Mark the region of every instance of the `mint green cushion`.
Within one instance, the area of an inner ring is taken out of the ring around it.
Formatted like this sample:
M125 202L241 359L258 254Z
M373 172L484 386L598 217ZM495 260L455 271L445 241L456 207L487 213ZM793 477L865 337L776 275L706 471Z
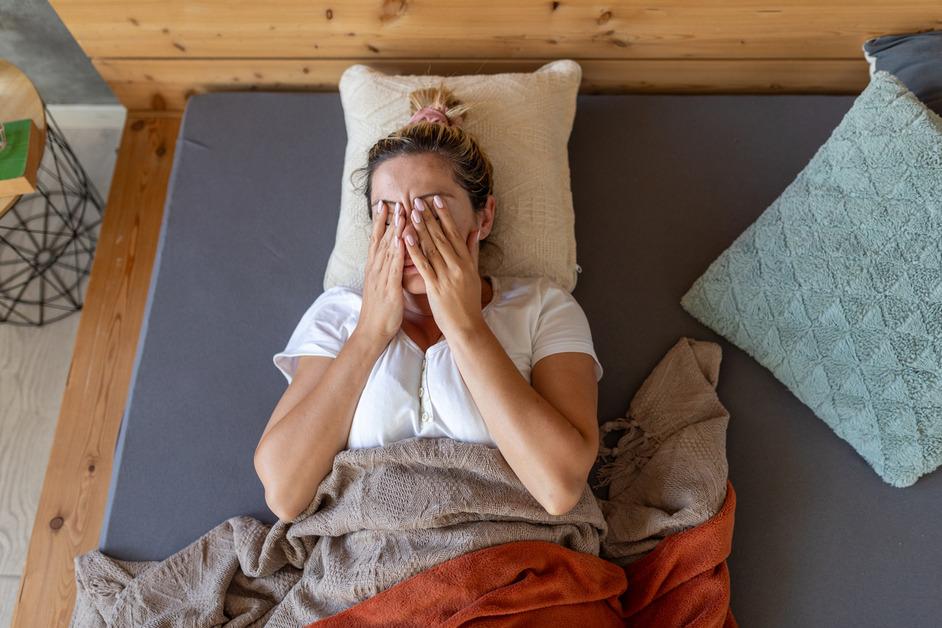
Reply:
M681 299L682 308L760 362L860 454L887 483L903 488L942 464L942 118L927 108L895 76L880 70L873 77L834 132L785 191L709 267Z

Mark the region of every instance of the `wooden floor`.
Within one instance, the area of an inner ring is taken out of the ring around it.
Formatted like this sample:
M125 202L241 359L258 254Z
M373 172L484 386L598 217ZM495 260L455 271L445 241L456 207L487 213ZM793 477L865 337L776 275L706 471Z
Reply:
M180 119L178 115L155 117L129 112L122 139L76 336L75 345L17 599L12 627L68 627L75 599L73 558L97 548L112 471L113 455L126 400L149 285Z
M72 312L59 320L38 326L11 324L20 316L6 311L10 304L8 300L1 306L3 316L11 319L0 325L0 479L0 628L10 626L26 559L30 537L36 514L82 311ZM110 189L127 110L120 105L49 105L49 111L101 198L106 199ZM22 199L19 209L21 216L39 211L43 198ZM86 276L76 287L78 299L84 301L88 280ZM15 308L27 317L37 317L38 311L27 305ZM101 225L90 227L90 234L97 241ZM0 222L9 228L11 215L0 218ZM9 277L7 265L0 268L0 276ZM0 257L7 259L8 252L0 244ZM98 217L93 213L86 216L86 225Z

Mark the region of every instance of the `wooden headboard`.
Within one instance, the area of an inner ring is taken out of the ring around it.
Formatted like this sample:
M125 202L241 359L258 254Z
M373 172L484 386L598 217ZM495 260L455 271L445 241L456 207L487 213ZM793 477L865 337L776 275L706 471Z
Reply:
M552 1L454 0L447 2L400 0L50 0L53 7L122 103L133 111L181 111L189 94L222 90L294 90L335 91L340 74L351 63L365 63L388 72L415 74L450 74L530 71L555 58L573 58L583 66L582 92L736 92L851 93L860 91L869 79L861 45L875 35L934 29L942 23L942 4L936 0L796 0L775 3L761 0L622 0L606 3L572 0Z

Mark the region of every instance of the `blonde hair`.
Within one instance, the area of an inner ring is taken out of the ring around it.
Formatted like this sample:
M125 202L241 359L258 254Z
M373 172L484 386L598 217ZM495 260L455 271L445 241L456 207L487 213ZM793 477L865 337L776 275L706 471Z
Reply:
M416 89L409 94L410 107L412 115L425 107L433 107L440 110L448 117L450 124L422 119L409 123L376 142L369 150L367 156L367 165L354 171L351 177L365 175L364 185L354 184L355 188L361 189L366 198L370 220L374 209L370 205L372 189L372 176L379 165L388 160L401 155L435 154L441 157L451 168L454 180L468 195L473 212L479 212L485 207L488 195L493 194L493 166L474 137L462 128L471 105L462 102L441 82L438 86ZM496 245L484 239L481 244Z

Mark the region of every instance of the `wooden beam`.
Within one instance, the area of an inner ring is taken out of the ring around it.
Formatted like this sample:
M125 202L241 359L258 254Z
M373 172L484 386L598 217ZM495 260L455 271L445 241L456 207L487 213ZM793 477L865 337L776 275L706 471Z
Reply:
M667 58L848 58L860 56L862 42L875 35L937 28L942 22L942 4L935 0L794 0L785 3L756 0L615 0L605 3L583 0L551 0L419 2L404 0L345 0L341 2L302 0L135 0L51 0L51 4L89 57L186 58L419 58L601 58L624 59Z
M75 600L74 557L98 547L111 476L114 450L125 405L147 296L179 125L180 117L143 118L130 114L127 119L90 276L55 434L12 622L14 628L68 627Z
M867 62L862 57L853 59L815 60L582 60L583 80L580 91L586 93L651 92L716 93L858 93L865 87L869 78ZM160 59L133 60L97 59L93 63L128 110L182 111L189 95L214 91L337 91L339 78L345 69L360 59L319 60L315 59L283 60L261 59L176 60ZM398 59L367 62L370 66L387 73L445 75L532 71L552 59L534 60L494 59L470 60L464 59L425 61Z

